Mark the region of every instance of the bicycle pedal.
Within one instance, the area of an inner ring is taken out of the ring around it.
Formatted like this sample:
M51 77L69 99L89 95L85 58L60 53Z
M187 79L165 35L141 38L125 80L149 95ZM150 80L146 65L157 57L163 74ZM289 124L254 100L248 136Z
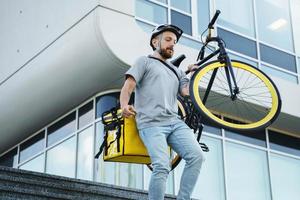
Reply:
M204 143L199 143L201 148L204 152L209 152L209 147Z

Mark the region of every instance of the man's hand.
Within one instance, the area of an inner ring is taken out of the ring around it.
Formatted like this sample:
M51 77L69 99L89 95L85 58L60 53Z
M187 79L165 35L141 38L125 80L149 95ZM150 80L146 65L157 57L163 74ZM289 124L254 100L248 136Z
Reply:
M200 67L194 64L192 64L188 66L188 71L190 71L191 77L195 71Z
M128 105L124 106L122 109L121 107L122 111L122 116L127 118L131 116L135 116L136 115L136 111L134 107L131 105Z

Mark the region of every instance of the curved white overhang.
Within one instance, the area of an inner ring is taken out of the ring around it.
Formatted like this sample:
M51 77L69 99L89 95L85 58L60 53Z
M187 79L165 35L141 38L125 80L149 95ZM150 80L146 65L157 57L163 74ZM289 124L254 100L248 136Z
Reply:
M126 37L122 38L122 29L130 27L131 30L135 28L142 34L145 35L136 25L132 26L135 21L131 11L134 9L134 1L129 0L122 11L109 8L109 4L105 6L99 5L72 28L66 32L22 68L16 73L0 85L0 108L1 112L0 119L0 153L27 137L34 132L38 130L86 99L103 90L120 87L124 79L124 73L132 62L132 59L123 59L131 56L127 55L120 59L120 53L128 53L133 46L127 46L126 40ZM111 38L109 34L112 34L112 30L120 33L119 37ZM118 26L114 27L109 24L118 22ZM124 48L125 44L127 50L120 52L118 50ZM123 12L126 7L128 12ZM111 50L117 46L116 50ZM133 53L132 57L137 57Z

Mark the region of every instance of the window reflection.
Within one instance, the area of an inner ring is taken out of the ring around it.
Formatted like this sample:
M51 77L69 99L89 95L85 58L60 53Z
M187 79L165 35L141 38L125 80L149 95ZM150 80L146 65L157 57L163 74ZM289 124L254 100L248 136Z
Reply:
M173 10L171 10L171 22L172 24L177 26L181 28L185 34L192 35L192 26L191 17L188 16Z
M119 102L119 93L111 93L113 94L105 95L101 96L96 99L96 116L97 118L101 117L101 116L103 112L108 110L112 108L117 106Z
M285 0L260 0L256 2L256 8L258 27L258 31L259 39L273 45L278 46L278 47L292 52L294 51L292 39L291 27L289 7L289 3Z
M293 37L295 45L295 49L297 54L300 55L300 25L299 27L300 21L300 11L299 13L300 7L300 1L298 0L292 0L290 1L291 5L291 15L292 19L293 35L295 37Z
M266 143L265 130L257 131L249 133L243 132L234 132L226 130L225 133L225 135L226 137L238 140L253 144L258 145L264 147L266 147Z
M222 134L221 129L210 125L205 124L204 126L203 124L203 131L208 133L215 134L221 136Z
M96 159L95 166L95 179L96 181L110 184L116 184L116 179L115 181L116 175L116 163L112 162L104 162L103 159L103 155L102 153L97 161ZM96 124L96 138L95 152L97 153L103 141L103 135L104 127L101 121Z
M298 83L298 79L296 75L293 75L279 70L272 67L270 67L266 65L261 65L261 69L269 76L272 75L270 76L275 76L285 80L289 81L293 83Z
M262 44L260 44L261 60L272 64L282 68L288 70L292 72L296 72L296 60L295 56L292 55L277 49L275 49L266 45Z
M158 24L163 24L167 23L167 9L157 4L143 0L136 0L136 7L135 12L137 17L140 17L149 21L151 21Z
M300 177L300 160L278 155L271 153L270 156L270 170L271 175L272 191L273 199L275 200L290 199L295 199L293 200L299 199L300 195L300 181L299 183Z
M248 36L255 37L254 17L253 6L252 0L218 0L216 1L217 9L218 9L222 11L222 12L218 21L217 22L221 25L246 35Z
M78 146L77 165L77 178L82 179L91 180L93 179L92 175L92 171L93 157L94 157L93 152L93 126L92 126L79 133L78 138Z
M48 135L47 142L47 146L49 146L62 139L74 132L76 128L76 123L75 119L76 117L75 112L73 112L59 121L54 124L48 128Z
M75 163L76 143L75 136L73 136L73 137L69 139L47 151L46 168L46 173L64 176L69 177L74 177L75 175Z
M227 198L231 200L267 200L271 200L270 187L268 172L267 157L267 152L237 144L226 142L226 170L227 174L226 178L227 194L228 194Z
M79 122L78 124L79 128L78 126L79 129L92 122L93 118L93 101L92 101L88 103L87 104L80 108L79 109Z
M206 199L221 200L225 200L225 194L224 175L224 171L222 151L222 145L221 140L204 136L200 139L208 146L210 150L208 153L204 153L206 159L202 166L199 178L195 186L194 192L192 197L198 199ZM178 176L177 179L176 184L178 184L179 178Z
M45 158L44 153L40 155L27 162L19 167L20 169L32 171L43 173L44 171L44 160Z
M237 54L229 53L230 59L235 60L241 61L246 63L254 67L258 68L258 63L249 59L245 58L241 56L235 55Z
M188 13L191 13L191 3L190 1L192 0L179 0L181 1L175 0L171 0L171 6L180 10L184 11Z
M140 164L135 164L119 163L119 174L120 174L119 178L119 182L120 186L135 188L142 189L143 176L143 172L142 165Z
M42 132L41 132L35 136L26 141L20 145L20 161L18 162L22 162L24 161L30 157L34 155L43 150L44 146L44 140L45 134L43 130Z
M282 151L287 153L292 154L299 156L300 156L300 138L290 136L282 134L279 133L274 131L268 130L269 139L270 143L270 148L275 150Z
M209 11L210 9L209 4L209 0L198 0L197 3L197 13L198 29L198 33L201 34L206 29L209 22L210 21L209 16Z
M2 166L13 167L17 166L18 162L17 152L17 148L15 148L12 150L0 157L0 165Z
M226 44L226 48L230 49L237 52L241 53L254 58L257 58L257 55L256 42L249 39L230 32L220 28L218 28L218 35L224 40Z

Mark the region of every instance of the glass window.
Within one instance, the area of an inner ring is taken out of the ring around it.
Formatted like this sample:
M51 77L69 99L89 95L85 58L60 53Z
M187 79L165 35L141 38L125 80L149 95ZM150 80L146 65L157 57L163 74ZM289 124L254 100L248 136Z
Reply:
M112 93L114 94L105 95L101 96L96 99L96 116L97 118L101 117L102 113L111 109L112 108L117 106L119 102L119 93Z
M110 162L104 162L102 158L101 160L102 164L101 163L102 168L101 173L101 182L109 184L116 184L116 164L118 163Z
M294 200L299 199L300 195L300 160L278 155L271 153L270 156L270 169L272 189L272 194L273 200L280 200L287 199Z
M76 143L75 136L74 136L69 139L58 145L47 151L46 164L46 173L63 176L70 177L74 177L75 175L75 160L76 154L75 156L76 150Z
M191 13L191 4L190 0L171 0L171 6L180 10L184 11L188 13Z
M3 166L12 167L16 167L18 163L18 161L17 148L15 148L12 150L0 157L0 165Z
M198 28L198 32L200 36L202 33L207 27L210 20L209 15L209 11L210 9L209 4L209 0L198 0L197 3L197 14Z
M27 162L19 167L20 169L32 171L43 173L44 171L44 161L45 157L44 154L42 154L38 156Z
M43 150L44 146L44 131L41 132L35 136L26 141L20 145L20 161L18 162L22 162L24 161L30 157L38 153Z
M155 27L155 26L147 24L147 23L141 21L137 21L136 19L136 23L141 27L143 31L147 33L149 36L150 34Z
M291 9L292 23L294 40L296 53L299 55L300 55L300 25L299 27L300 21L300 11L299 13L300 7L300 1L298 0L292 0L290 1L291 5Z
M233 200L271 200L270 187L268 172L267 156L266 152L256 149L228 142L226 142L226 169L227 173L226 180L228 199Z
M171 22L172 24L177 26L182 29L185 34L192 35L192 26L191 17L178 12L173 10L171 10Z
M265 130L257 131L249 133L239 132L234 132L226 130L225 133L225 135L226 137L238 140L253 144L261 146L266 147L266 143Z
M260 0L256 2L257 17L258 29L258 35L260 40L279 47L283 49L288 50L293 52L293 46L291 30L291 26L289 8L289 3L285 0Z
M229 53L230 59L244 62L254 67L258 68L258 63L249 59L236 55L232 53Z
M222 135L221 129L213 126L207 125L203 125L203 131L209 133L217 135L221 135L220 136Z
M142 165L138 164L131 164L123 163L119 163L119 182L121 186L134 188L143 189L143 184L142 186L143 180L143 170Z
M80 179L92 180L93 178L92 168L93 166L93 156L94 158L93 151L93 135L94 131L93 130L93 126L91 126L78 134L78 141L77 170L77 175L76 177Z
M246 38L230 32L224 30L220 28L218 28L218 35L224 40L226 44L226 48L230 49L237 52L241 53L254 58L257 58L257 55L256 42Z
M74 132L76 128L76 116L75 112L73 112L59 121L49 127L48 130L47 146L49 146L62 139Z
M167 9L162 6L159 5L154 3L142 0L136 0L136 10L135 12L137 17L139 17L158 24L163 24L167 23Z
M217 9L221 10L221 14L218 19L217 23L223 26L251 37L255 37L254 17L253 6L252 0L217 0L216 3Z
M116 172L116 163L112 162L104 162L103 159L103 154L101 154L99 158L95 163L95 179L96 181L105 183L110 184L116 184L115 176ZM95 150L96 154L98 152L101 145L104 140L103 137L104 126L103 126L102 122L98 122L96 125L96 135Z
M192 197L198 199L208 199L225 200L225 196L224 175L223 161L222 150L222 145L221 140L208 137L205 136L201 139L209 146L210 150L208 153L204 153L206 158L206 159L202 166L201 170L200 175L196 184ZM176 175L176 184L178 184L179 179Z
M287 153L292 154L299 156L300 156L300 138L298 138L282 134L279 133L274 131L268 130L269 139L270 143L270 148L275 150L282 151Z
M179 41L180 44L193 48L197 50L200 50L201 46L202 48L202 43L201 43L198 41L188 38L184 36L182 36Z
M167 3L167 0L156 0L156 1L164 3Z
M292 55L284 52L277 49L275 49L263 44L260 44L260 48L261 60L272 64L282 68L288 70L292 72L296 72L296 60L295 56Z
M261 69L267 74L273 76L275 76L294 83L298 83L298 79L296 75L293 75L279 70L265 65L262 65Z
M298 62L297 73L300 74L300 57L298 57Z
M79 109L79 129L92 122L93 118L93 101L92 101L88 103L87 104L80 108Z

